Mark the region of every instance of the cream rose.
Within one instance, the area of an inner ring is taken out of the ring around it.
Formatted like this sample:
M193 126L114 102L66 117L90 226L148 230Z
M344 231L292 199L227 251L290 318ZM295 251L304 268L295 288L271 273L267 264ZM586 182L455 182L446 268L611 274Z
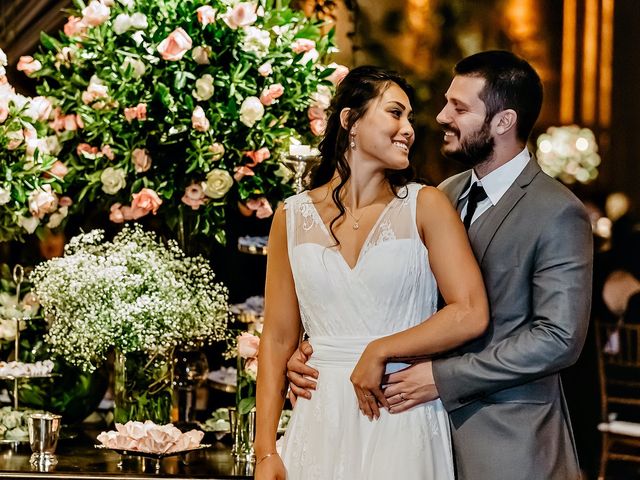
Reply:
M255 53L258 58L264 57L269 52L270 40L270 35L268 31L255 27L245 27L244 31L245 33L245 37L242 45L244 51Z
M210 64L209 56L212 51L210 47L206 46L196 46L192 52L192 57L196 63L202 65L206 65Z
M225 147L221 144L216 142L211 145L208 150L213 154L212 159L217 161L221 159L225 152Z
M142 13L138 12L133 14L130 18L131 24L132 27L139 30L143 30L148 28L148 21L146 15Z
M118 36L124 33L130 29L132 25L131 18L128 14L121 13L116 16L117 17L113 20L112 25L113 30Z
M213 78L210 74L206 74L196 80L195 85L196 89L191 93L195 98L200 101L205 101L209 99L213 96L214 91Z
M244 99L241 105L240 110L240 121L247 126L251 127L264 116L264 107L260 101L260 99L254 96L252 96Z
M126 174L124 170L119 168L107 167L102 173L100 178L102 183L102 190L109 195L113 195L125 187L126 183Z
M173 61L180 60L188 50L192 49L192 40L185 30L181 28L177 28L166 38L158 45L157 50L161 55L164 60Z
M262 65L258 68L258 72L261 76L266 77L272 74L273 72L271 63L267 62Z
M192 119L192 126L195 130L199 131L204 132L208 130L210 126L209 120L208 120L202 107L198 106L193 110L191 121Z
M11 189L9 188L0 187L0 205L4 205L8 203L11 199Z
M55 212L50 215L48 223L46 225L47 227L52 229L58 227L66 217L68 214L68 207L61 207Z
M19 217L18 222L22 228L24 228L29 234L33 234L37 228L40 222L39 218L34 216L30 217Z
M152 163L152 160L147 149L136 148L132 152L132 159L134 166L135 171L139 173L143 173L148 171L151 167Z
M206 196L213 199L218 199L223 197L231 188L234 182L232 177L227 170L219 169L214 169L207 173L206 181L203 186L203 191Z

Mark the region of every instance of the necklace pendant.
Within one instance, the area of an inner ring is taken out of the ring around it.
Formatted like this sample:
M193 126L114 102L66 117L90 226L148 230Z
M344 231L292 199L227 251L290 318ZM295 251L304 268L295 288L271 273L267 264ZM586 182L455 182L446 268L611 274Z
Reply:
M352 227L354 230L358 230L359 229L359 225L356 221L355 223L353 223Z

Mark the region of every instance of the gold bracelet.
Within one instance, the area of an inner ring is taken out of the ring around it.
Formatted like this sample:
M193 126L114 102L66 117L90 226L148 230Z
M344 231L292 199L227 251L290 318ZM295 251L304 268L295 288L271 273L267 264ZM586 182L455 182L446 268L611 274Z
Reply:
M256 466L261 463L261 462L274 455L277 455L277 452L272 452L263 456L259 459L256 462Z

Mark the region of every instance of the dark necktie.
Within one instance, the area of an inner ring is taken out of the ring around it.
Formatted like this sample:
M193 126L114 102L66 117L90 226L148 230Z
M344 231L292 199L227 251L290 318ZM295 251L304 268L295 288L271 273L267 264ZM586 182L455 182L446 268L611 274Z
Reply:
M483 187L476 182L471 186L470 191L468 197L467 208L463 222L464 225L467 230L469 229L473 216L476 210L478 204L482 201L488 197Z

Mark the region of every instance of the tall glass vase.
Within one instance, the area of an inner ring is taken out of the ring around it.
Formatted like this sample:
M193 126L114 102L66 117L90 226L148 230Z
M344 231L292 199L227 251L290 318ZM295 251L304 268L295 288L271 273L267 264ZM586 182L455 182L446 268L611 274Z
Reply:
M255 379L250 376L247 371L246 366L247 361L238 355L237 368L236 403L235 407L229 408L229 417L233 442L232 452L236 460L240 462L251 462L255 460L255 455L253 446L255 438Z
M124 353L116 350L115 361L115 382L114 391L115 409L114 413L115 421L119 423L125 423L130 420L141 421L150 420L159 425L170 423L172 419L174 362L172 350L165 354L141 352Z

